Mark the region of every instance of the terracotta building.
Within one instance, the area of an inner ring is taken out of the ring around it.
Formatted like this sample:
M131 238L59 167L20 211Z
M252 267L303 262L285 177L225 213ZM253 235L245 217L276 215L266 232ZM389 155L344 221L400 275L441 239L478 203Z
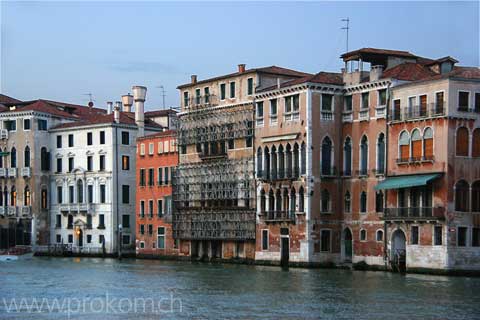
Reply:
M178 153L176 139L176 132L171 130L137 138L137 144L136 169L137 173L136 186L136 252L139 257L152 256L176 256L188 254L189 250L189 242L181 241L172 237L172 177L178 164Z

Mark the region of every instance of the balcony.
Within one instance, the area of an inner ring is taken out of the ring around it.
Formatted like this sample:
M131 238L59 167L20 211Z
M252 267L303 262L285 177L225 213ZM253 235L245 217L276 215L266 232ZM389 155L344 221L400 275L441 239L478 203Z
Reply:
M375 115L377 119L384 118L386 118L386 106L384 105L382 106L377 106L375 110Z
M437 104L435 103L430 103L426 105L420 105L414 106L407 108L402 109L404 110L395 110L390 118L391 121L400 121L413 120L425 118L444 116L445 114L445 107L444 109L445 102Z
M17 174L17 168L8 168L7 171L7 176L10 178L16 178Z
M369 109L361 109L359 112L359 116L358 116L360 121L369 121Z
M367 177L369 176L369 172L368 169L359 169L361 170L357 170L355 171L357 176L362 177Z
M7 209L7 215L10 216L16 216L17 214L17 207L15 206L8 206Z
M322 167L321 170L321 177L325 178L329 178L336 177L337 175L337 171L336 167Z
M414 157L398 158L397 157L396 162L398 165L402 165L416 163L428 162L432 163L435 161L435 157L432 155L428 155L426 156Z
M226 158L228 155L227 151L222 151L224 152L206 153L199 153L199 158L203 160L217 159L222 158Z
M294 167L292 171L292 168L287 168L287 170L285 170L281 169L277 171L271 170L272 171L267 171L263 170L257 171L257 177L262 180L267 181L289 180L296 180L300 178L300 168L296 167Z
M30 217L31 215L31 206L24 206L22 207L21 208L21 215L24 217Z
M187 109L191 109L207 107L216 106L218 105L219 101L218 97L215 95L204 95L202 96L196 96L189 99L188 100L188 104Z
M0 139L3 140L8 139L9 134L7 133L9 133L7 129L1 129L0 132Z
M385 175L385 168L376 168L378 169L374 169L373 172L376 176L380 176Z
M0 208L0 214L1 216L5 216L7 209L6 211L6 207L2 206Z
M334 115L333 112L329 111L321 111L321 120L324 121L332 121L334 119Z
M263 219L266 223L269 222L289 222L294 223L295 221L295 212L293 211L264 211L266 212L262 212Z
M342 113L342 122L344 123L353 122L353 112L351 111L346 111Z
M385 214L383 217L384 220L404 220L444 220L445 218L444 214L445 210L444 208L440 207L435 208L431 207L399 207L395 208L385 208Z
M9 171L5 168L0 168L0 178L5 178L7 175L7 171Z
M92 211L92 204L82 203L72 203L70 204L61 204L59 207L61 212L74 213L72 214L84 213L88 213Z
M30 178L31 176L31 168L29 167L25 167L21 168L21 176L24 177Z

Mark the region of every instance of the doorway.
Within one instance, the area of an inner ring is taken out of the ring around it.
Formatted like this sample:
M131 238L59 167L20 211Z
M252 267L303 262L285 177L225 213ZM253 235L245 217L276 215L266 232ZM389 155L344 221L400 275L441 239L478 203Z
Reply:
M282 228L280 229L281 243L281 260L280 262L282 266L287 267L289 263L289 232L288 228Z
M79 228L77 231L78 241L78 245L79 247L83 247L83 233L82 229Z
M390 258L392 269L397 272L406 272L406 239L405 235L403 231L398 228L392 235L392 243L391 256Z
M349 228L345 228L343 233L344 235L344 262L352 262L353 250L353 241L352 234Z

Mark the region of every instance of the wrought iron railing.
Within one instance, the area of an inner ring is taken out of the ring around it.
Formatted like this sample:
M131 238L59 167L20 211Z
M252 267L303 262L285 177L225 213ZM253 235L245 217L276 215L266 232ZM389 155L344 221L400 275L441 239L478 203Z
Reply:
M264 221L269 222L281 222L279 221L286 222L294 222L295 220L295 212L293 211L266 211L261 213L264 218Z
M444 208L438 207L435 208L431 207L398 207L394 208L386 208L385 211L384 219L405 218L414 218L435 219L444 219Z
M394 110L394 111L390 117L390 120L397 121L416 119L421 118L425 118L445 115L445 102L441 103L430 103L426 105L418 105L407 108L399 109Z

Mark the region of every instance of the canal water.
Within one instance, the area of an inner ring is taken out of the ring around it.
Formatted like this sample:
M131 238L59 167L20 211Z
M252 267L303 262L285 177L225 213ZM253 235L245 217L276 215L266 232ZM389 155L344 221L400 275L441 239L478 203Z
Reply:
M480 278L415 275L401 275L383 272L370 272L327 269L290 269L286 271L276 267L140 260L123 260L84 258L34 258L30 260L11 262L0 262L0 318L15 319L234 319L329 319L480 319Z

